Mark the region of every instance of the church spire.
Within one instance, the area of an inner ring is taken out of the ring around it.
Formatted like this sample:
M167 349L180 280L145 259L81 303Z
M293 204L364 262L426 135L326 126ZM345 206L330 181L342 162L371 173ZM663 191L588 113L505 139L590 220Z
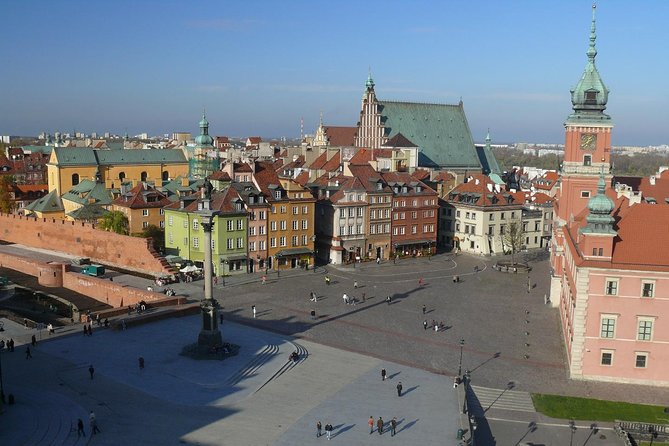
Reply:
M614 208L614 204L612 200L605 195L606 187L603 168L601 171L597 189L597 194L589 200L588 205L589 214L586 218L587 226L581 230L584 233L602 233L607 234L616 233L613 229L614 218L610 215Z
M374 81L371 74L371 68L370 68L368 73L368 77L365 84L367 89L373 89L375 85Z
M590 41L589 48L587 54L589 61L594 64L596 55L597 55L597 51L595 46L596 40L596 17L595 19L596 4L593 3L592 8L592 18L590 36Z

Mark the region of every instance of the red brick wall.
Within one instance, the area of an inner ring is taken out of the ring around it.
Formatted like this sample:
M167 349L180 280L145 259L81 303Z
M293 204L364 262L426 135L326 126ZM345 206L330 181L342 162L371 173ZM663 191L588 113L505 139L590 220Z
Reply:
M96 229L91 224L54 219L39 219L9 214L0 214L0 239L9 242L23 244L32 247L57 251L80 257L88 257L94 261L108 265L157 275L163 272L163 267L158 259L149 252L146 239L121 235Z
M16 270L39 278L39 268L42 263L35 260L24 257L9 255L11 254L0 253L0 267Z

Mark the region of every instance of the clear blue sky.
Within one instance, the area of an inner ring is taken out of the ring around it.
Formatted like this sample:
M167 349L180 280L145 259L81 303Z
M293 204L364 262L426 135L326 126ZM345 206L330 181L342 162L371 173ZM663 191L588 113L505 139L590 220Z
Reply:
M456 104L462 96L474 140L481 141L489 127L494 141L564 142L562 124L571 110L569 89L577 83L585 66L592 4L587 0L441 1L324 1L85 0L3 1L0 6L3 27L0 42L0 134L37 134L41 131L103 131L160 134L175 131L195 131L204 106L214 135L299 137L300 118L304 116L305 130L313 133L322 110L327 125L355 125L360 108L360 99L370 66L379 99ZM613 145L643 145L669 143L667 112L669 97L666 21L669 17L669 1L600 0L597 10L597 66L610 92L608 111L615 121Z

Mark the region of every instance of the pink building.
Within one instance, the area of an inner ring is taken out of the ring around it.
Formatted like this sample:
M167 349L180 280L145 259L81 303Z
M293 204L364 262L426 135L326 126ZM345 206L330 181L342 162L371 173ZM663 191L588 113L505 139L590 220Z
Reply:
M604 112L609 94L595 67L595 26L594 6L587 65L582 78L572 92L573 112L565 123L566 134L565 155L555 209L556 218L551 256L551 302L559 307L571 378L669 386L669 323L669 255L669 203L656 197L641 198L643 190L630 197L611 189L610 163L611 119Z

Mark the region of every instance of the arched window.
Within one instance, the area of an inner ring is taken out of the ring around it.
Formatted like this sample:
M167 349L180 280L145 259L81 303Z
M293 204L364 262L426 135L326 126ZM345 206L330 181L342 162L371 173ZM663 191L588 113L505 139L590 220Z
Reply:
M80 180L79 179L79 175L77 173L73 173L75 174L72 174L72 185L78 185Z
M126 175L125 172L120 172L118 176L119 180L121 180L121 182L125 179Z
M140 177L140 181L145 182L147 179L147 173L148 172L145 171L141 172Z
M163 171L162 174L162 180L165 181L169 180L169 172L167 171Z

